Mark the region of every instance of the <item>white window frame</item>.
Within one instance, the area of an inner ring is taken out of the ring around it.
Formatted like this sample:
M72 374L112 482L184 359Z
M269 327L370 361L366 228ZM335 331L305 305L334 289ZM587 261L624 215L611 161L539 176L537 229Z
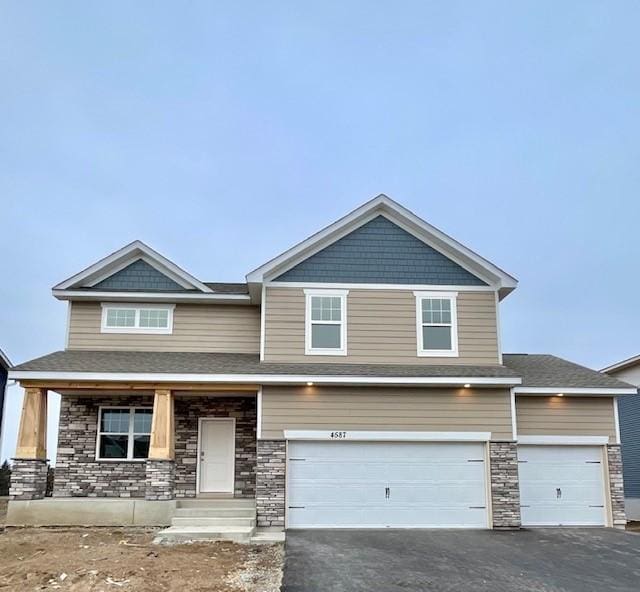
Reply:
M458 342L457 303L457 292L415 291L414 294L416 298L416 321L417 357L459 357ZM451 317L451 323L434 324L422 322L422 301L426 299L446 299L450 301ZM424 349L422 330L424 325L433 326L451 326L451 349L447 350L435 349Z
M347 356L347 297L349 290L305 289L305 355L343 356ZM341 321L312 321L311 316L311 305L313 297L339 297L341 301ZM312 324L323 324L340 325L340 334L341 348L312 348Z
M173 315L176 304L147 304L133 303L129 304L121 303L101 303L102 308L101 325L101 333L132 334L172 334L173 330ZM107 319L108 311L115 309L133 309L135 312L135 325L132 327L111 327L107 326ZM140 311L144 309L150 309L167 311L168 315L168 322L167 327L140 327Z
M96 461L105 462L145 462L148 458L133 458L133 448L134 436L147 435L151 436L151 432L148 433L134 432L134 419L136 410L153 410L153 406L99 406L98 411L97 431L95 455ZM102 458L100 455L100 438L104 435L128 435L127 454L127 458ZM119 409L125 409L129 410L129 429L127 433L121 432L101 432L101 423L103 410L117 410Z

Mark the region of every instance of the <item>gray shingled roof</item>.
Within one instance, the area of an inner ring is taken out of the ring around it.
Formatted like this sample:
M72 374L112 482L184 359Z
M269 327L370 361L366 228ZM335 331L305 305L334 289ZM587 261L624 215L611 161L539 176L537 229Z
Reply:
M548 354L503 354L503 363L522 377L522 386L537 387L585 388L636 388L631 385L594 370Z
M249 294L248 286L246 283L215 282L204 282L206 286L212 289L217 293L238 294Z
M261 363L258 355L250 354L219 353L166 352L97 351L86 351L74 350L56 352L16 366L13 371L147 373L208 374L249 374L349 376L410 377L471 377L508 378L517 376L515 372L503 366L409 365L307 363L303 364Z
M299 363L260 363L258 355L229 353L167 352L97 351L71 350L55 352L13 367L13 371L68 372L211 374L242 374L394 377L474 377L501 378L522 377L522 386L537 387L582 388L636 388L628 384L598 372L551 355L527 354L503 354L504 365L486 366L452 365L414 365Z

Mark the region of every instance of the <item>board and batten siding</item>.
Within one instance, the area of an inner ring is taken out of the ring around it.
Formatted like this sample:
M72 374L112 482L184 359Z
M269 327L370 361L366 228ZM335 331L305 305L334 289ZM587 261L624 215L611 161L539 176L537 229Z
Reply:
M371 430L394 431L461 431L492 432L492 439L513 439L509 389L393 388L389 387L307 386L264 386L262 393L261 422L261 439L282 439L284 429L313 430Z
M305 295L302 288L267 287L266 292L265 345L265 362L308 362L411 364L439 364L495 365L499 363L495 295L492 291L460 291L457 297L459 357L417 357L416 298L412 290L392 290L350 289L347 298L347 356L305 356Z
M616 434L613 398L609 397L535 396L516 396L517 431L519 436L532 435L593 436L608 436L610 443L616 443Z
M102 311L100 303L88 302L72 302L69 320L68 349L99 350L168 351L193 352L260 353L260 310L257 306L194 304L176 304L174 311L173 334L129 334L101 333L101 319Z

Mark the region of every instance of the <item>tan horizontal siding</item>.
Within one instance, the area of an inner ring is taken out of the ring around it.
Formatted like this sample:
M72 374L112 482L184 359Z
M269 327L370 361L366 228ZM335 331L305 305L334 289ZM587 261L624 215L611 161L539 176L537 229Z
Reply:
M262 397L262 438L282 439L284 429L423 431L491 431L493 439L512 439L509 390L501 389L452 389L349 387L264 386Z
M517 396L516 401L517 431L519 436L530 435L609 436L611 442L615 442L616 436L613 397L573 397Z
M100 303L86 302L74 302L71 304L68 349L101 350L212 352L259 353L260 333L260 308L255 306L195 304L177 304L174 311L174 320L173 333L168 335L158 334L113 334L101 333L101 317L102 311Z
M269 287L266 291L265 348L265 360L275 362L387 363L392 364L460 364L489 365L498 363L498 347L495 296L493 292L459 292L457 298L459 357L417 357L416 300L412 290L385 290L351 289L347 297L347 356L305 356L305 297L302 289Z

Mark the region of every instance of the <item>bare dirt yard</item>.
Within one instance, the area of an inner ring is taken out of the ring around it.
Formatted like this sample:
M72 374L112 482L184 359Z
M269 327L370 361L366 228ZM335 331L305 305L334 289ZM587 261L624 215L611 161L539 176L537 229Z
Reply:
M69 592L163 592L167 591L198 592L276 592L280 590L284 550L282 545L241 545L224 542L200 543L171 546L152 545L154 531L142 529L82 528L26 529L7 529L0 533L0 591L22 592L58 590Z

